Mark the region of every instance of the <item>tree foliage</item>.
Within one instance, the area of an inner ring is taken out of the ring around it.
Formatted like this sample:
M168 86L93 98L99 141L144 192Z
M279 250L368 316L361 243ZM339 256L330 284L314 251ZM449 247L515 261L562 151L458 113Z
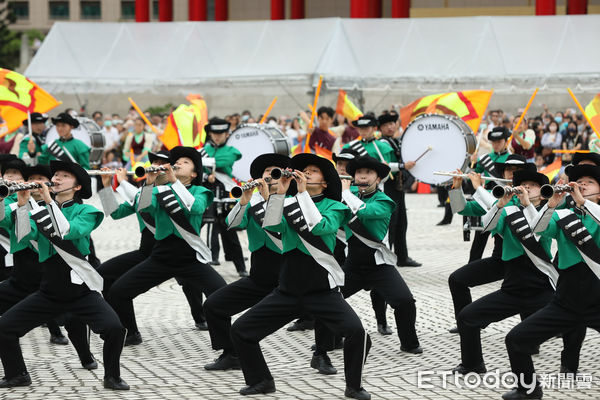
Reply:
M20 49L20 41L19 36L16 32L9 30L9 25L16 21L16 17L12 9L8 0L0 0L0 67L10 69L14 69L19 65Z

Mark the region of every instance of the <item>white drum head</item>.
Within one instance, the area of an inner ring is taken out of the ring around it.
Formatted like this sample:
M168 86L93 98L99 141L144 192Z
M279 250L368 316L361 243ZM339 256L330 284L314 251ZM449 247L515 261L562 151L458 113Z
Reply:
M458 125L450 117L439 115L425 115L415 119L406 129L402 137L401 154L404 162L417 160L429 147L433 148L420 158L409 172L417 179L427 184L442 184L452 179L447 176L434 175L433 171L452 171L463 168L467 155L467 145L465 134Z
M252 125L248 124L237 129L231 134L227 142L227 145L234 147L242 153L242 158L234 163L233 168L233 176L239 180L246 181L250 179L250 166L253 160L260 155L267 153L273 153L275 150L271 136L257 124Z

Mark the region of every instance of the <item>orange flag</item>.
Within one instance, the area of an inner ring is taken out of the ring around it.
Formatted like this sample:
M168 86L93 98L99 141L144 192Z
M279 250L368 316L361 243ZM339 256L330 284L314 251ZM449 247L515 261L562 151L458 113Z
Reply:
M547 176L550 182L553 180L560 170L562 166L562 161L561 157L557 155L554 161L550 164L544 168L538 171L539 172Z
M61 104L55 98L24 76L13 71L5 69L0 69L0 114L5 122L8 133L18 129L27 118L27 112L31 113L35 112L44 113L49 111Z
M350 100L347 95L345 91L340 89L338 95L338 97L336 109L336 113L342 115L349 121L354 121L363 115L359 108L354 105Z
M202 95L196 94L189 94L186 98L190 103L196 118L197 130L200 134L200 145L196 148L202 147L206 140L206 134L204 130L205 125L208 123L208 114L207 105Z
M492 91L478 90L468 91L454 92L425 96L414 101L400 110L400 116L403 129L418 116L427 113L431 113L452 115L462 119L475 133L478 129L480 123L492 95Z
M592 100L585 108L585 112L587 116L593 125L592 129L595 128L595 131L600 131L600 94L597 94Z

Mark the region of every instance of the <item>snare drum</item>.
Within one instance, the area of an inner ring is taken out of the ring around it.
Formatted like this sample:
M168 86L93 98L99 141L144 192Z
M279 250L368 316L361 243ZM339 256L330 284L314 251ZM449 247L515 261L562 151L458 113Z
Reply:
M233 164L233 174L238 180L246 181L250 179L250 165L254 159L260 155L267 153L275 153L285 155L289 155L291 150L287 137L278 127L266 124L251 124L242 124L236 130L232 132L226 144L239 150L242 154L242 158Z
M105 147L105 139L100 126L91 119L84 117L76 117L80 124L79 127L71 130L73 137L85 143L91 149L90 154L90 166L95 166L100 165ZM49 130L46 139L46 144L51 144L58 138L58 134L54 125Z
M425 183L438 185L451 182L453 178L446 176L434 175L433 171L454 171L458 169L465 170L469 162L469 155L476 150L476 139L468 125L460 119L449 115L423 114L409 124L403 134L401 142L401 154L404 162L416 160L422 155L413 168L409 172L417 179ZM433 148L423 155L423 154L429 147Z

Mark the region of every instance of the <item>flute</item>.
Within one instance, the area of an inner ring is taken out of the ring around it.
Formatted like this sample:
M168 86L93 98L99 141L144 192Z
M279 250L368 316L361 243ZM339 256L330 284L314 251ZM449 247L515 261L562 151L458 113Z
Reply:
M275 168L270 171L271 178L276 180L281 178L282 176L285 177L293 177L294 173L292 171L284 170L279 168Z
M26 182L24 183L14 183L10 185L0 185L0 198L5 198L19 191L37 189L42 188L40 184L36 182ZM44 182L45 185L49 187L55 186L54 182Z
M507 186L503 186L497 185L499 186L495 186L492 190L492 194L495 198L499 199L505 196L510 194L515 195L522 193L519 189Z
M461 174L449 172L438 171L434 171L433 174L436 175L455 177L467 178L469 174ZM481 176L482 181L483 180L491 180L502 183L512 183L512 180L508 179L498 178L493 177Z
M135 169L135 174L137 177L141 177L148 173L160 172L164 172L167 170L165 166L154 166L146 167L140 166ZM180 168L176 166L172 166L172 170L176 170Z
M240 186L236 186L232 188L230 192L233 197L236 198L240 198L243 194L243 192L254 189L255 188L259 186L260 186L260 181L253 181Z
M117 172L117 170L89 170L85 171L87 172L89 176L94 176L111 175L115 175ZM127 175L134 175L135 173L131 171L127 171Z

